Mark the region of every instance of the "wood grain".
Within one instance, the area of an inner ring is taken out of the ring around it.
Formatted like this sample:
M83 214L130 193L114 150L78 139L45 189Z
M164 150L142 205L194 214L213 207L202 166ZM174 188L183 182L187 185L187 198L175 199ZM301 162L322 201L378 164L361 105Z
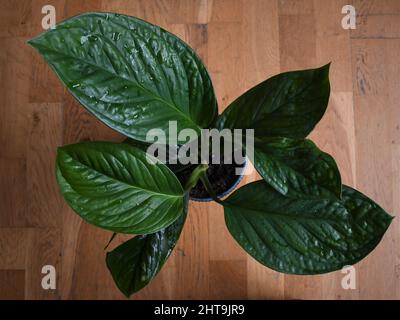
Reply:
M58 21L86 11L111 11L133 15L159 25L176 34L190 44L202 58L211 74L221 111L239 95L256 84L279 72L320 66L331 62L330 78L332 90L328 111L311 136L320 147L335 157L341 170L344 183L356 187L374 199L393 215L400 216L400 166L400 66L398 56L400 49L400 0L176 0L30 0L12 1L0 0L0 184L0 299L125 299L115 286L105 264L105 245L112 233L94 227L82 221L65 203L59 193L54 174L54 162L57 146L87 140L121 141L123 137L101 123L83 109L71 96L39 55L25 41L41 32L42 6L49 3L55 7ZM376 251L356 266L357 286L354 291L341 288L342 272L316 276L297 276L281 274L263 267L243 251L231 237L224 223L223 210L218 204L192 203L186 225L174 252L154 282L132 298L141 299L400 299L400 222L396 218ZM352 31L341 28L342 7L350 2L356 7L358 28ZM55 265L57 273L57 290L43 290L40 285L42 277L41 269L46 264ZM240 185L259 179L255 172L244 178ZM112 244L111 249L130 237L118 236Z

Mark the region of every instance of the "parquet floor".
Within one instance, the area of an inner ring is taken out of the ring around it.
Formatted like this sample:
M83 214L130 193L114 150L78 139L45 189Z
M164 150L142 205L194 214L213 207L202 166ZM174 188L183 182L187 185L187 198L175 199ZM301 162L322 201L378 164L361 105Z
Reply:
M332 61L331 72L332 93L327 114L312 135L318 145L337 159L345 183L356 187L377 201L389 212L397 216L378 248L357 266L357 287L354 291L341 289L341 272L318 276L290 276L277 273L261 266L237 246L224 225L222 208L215 204L191 203L190 214L177 248L156 280L133 298L216 299L308 299L341 299L400 298L400 62L400 0L182 0L140 1L132 0L0 0L0 298L35 299L118 299L123 297L116 288L106 268L104 247L111 234L86 224L71 211L60 196L54 174L56 146L86 140L121 140L121 136L104 126L82 109L64 89L60 82L38 54L25 41L41 32L42 6L49 3L55 6L58 21L85 11L112 11L136 16L160 25L184 39L200 54L211 73L221 110L245 90L272 75L289 70L317 67ZM41 267L47 264L55 265L57 272L57 290L41 289ZM357 12L357 30L344 30L341 25L342 6L353 3ZM257 179L254 175L245 179L244 183Z

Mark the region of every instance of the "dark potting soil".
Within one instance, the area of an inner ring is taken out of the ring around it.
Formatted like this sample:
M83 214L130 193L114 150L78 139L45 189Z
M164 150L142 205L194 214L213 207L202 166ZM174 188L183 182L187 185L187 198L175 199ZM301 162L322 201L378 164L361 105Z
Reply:
M238 180L239 176L235 174L236 168L243 168L244 164L239 165L237 164L209 164L209 167L207 171L207 175L213 189L217 195L221 195L232 187L235 183ZM190 196L194 198L209 198L210 196L203 184L200 180L199 180L195 187L190 191ZM194 168L192 166L191 168L183 170L179 175L181 181L186 181L189 177Z

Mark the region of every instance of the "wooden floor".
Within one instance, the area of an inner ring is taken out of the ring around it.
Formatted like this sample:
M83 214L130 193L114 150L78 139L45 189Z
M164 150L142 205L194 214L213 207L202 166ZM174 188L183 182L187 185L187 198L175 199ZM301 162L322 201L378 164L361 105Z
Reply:
M378 248L356 267L356 290L344 290L341 286L343 274L339 272L318 276L295 276L276 273L258 264L238 247L224 225L223 210L217 204L191 203L189 218L175 251L162 271L151 285L132 298L213 299L369 299L400 298L400 47L400 0L369 0L361 1L339 0L166 0L162 1L108 0L0 0L0 298L33 299L119 299L124 297L116 288L106 268L104 247L111 234L86 224L72 212L60 196L54 174L56 146L86 140L102 140L121 141L121 136L104 126L82 109L64 89L60 82L38 54L25 41L41 32L42 6L49 3L55 6L58 21L86 11L112 11L136 16L160 25L184 39L200 54L208 68L215 86L221 111L241 93L266 78L283 71L321 66L331 61L331 80L332 90L328 112L312 136L319 146L337 159L345 183L356 187L377 201L389 212L397 216ZM57 272L57 290L41 289L41 267L48 264L55 265ZM351 31L341 28L342 6L353 3L357 11L357 29ZM246 177L244 183L254 180L256 175ZM114 244L124 241L121 236Z

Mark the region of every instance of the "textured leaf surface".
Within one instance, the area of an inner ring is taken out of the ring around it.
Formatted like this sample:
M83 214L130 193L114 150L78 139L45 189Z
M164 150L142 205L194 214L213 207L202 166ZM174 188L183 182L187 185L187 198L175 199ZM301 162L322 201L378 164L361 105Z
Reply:
M184 209L179 218L170 226L155 233L151 234L137 236L127 241L107 254L106 260L107 266L111 273L115 282L120 290L128 297L132 294L138 291L147 285L158 273L170 255L178 240L184 224L187 214L187 205L188 197L186 197Z
M162 164L152 164L147 161L145 152L139 149L124 143L118 144L103 142L87 142L62 147L58 149L57 160L57 179L64 197L71 207L86 221L99 227L121 233L145 234L155 232L166 227L178 218L182 211L184 194L181 184L170 169Z
M211 123L217 114L216 101L211 81L205 67L191 48L178 38L165 30L134 17L108 13L87 13L64 21L57 25L56 29L48 31L28 42L40 52L75 97L87 109L110 127L134 139L145 141L148 130L155 128L163 129L168 137L168 121L177 121L178 131L186 127L198 131Z
M279 136L293 138L305 138L312 130L322 117L326 109L328 103L330 91L329 76L329 65L326 65L321 68L283 73L275 76L259 84L248 91L231 103L219 117L217 126L221 129L225 128L255 129L255 138L272 137Z
M348 187L344 187L342 201L292 199L282 195L269 186L263 180L247 185L241 188L228 198L224 204L226 224L230 232L239 244L252 256L261 263L277 271L296 274L315 274L324 273L340 269L345 265L350 265L356 263L372 251L379 242L390 223L391 217L371 200L360 193Z
M300 198L341 198L341 191L342 187L340 174L334 159L329 154L322 152L311 140L301 140L285 138L264 138L260 143L256 144L254 154L254 164L256 169L264 179L267 182L278 191L283 194L288 196Z

